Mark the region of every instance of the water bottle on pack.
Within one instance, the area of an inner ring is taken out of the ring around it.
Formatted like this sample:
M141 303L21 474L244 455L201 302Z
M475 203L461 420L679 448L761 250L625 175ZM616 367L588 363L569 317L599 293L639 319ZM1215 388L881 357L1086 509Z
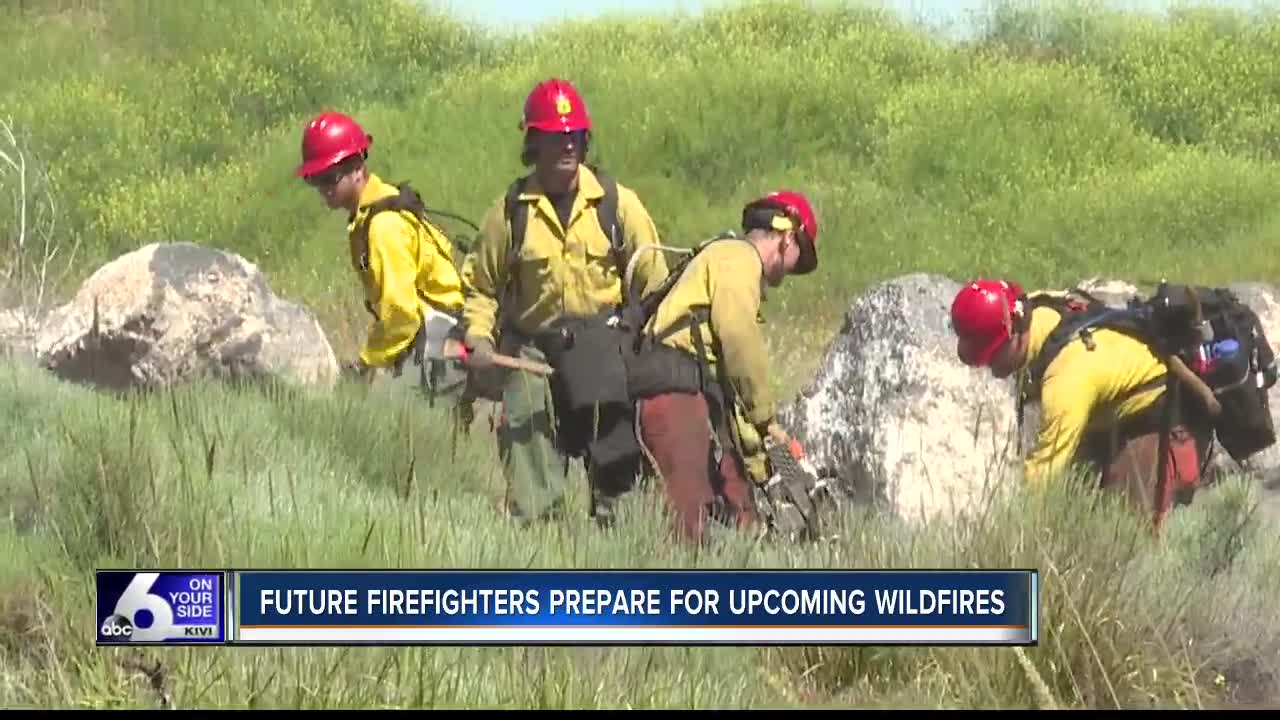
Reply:
M1203 343L1199 349L1196 370L1197 374L1204 376L1213 372L1221 361L1232 358L1239 350L1239 344L1236 340L1228 338L1219 341Z

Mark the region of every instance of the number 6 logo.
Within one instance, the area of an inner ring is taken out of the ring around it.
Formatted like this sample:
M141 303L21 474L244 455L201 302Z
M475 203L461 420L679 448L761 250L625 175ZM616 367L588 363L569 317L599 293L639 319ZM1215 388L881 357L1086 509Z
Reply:
M115 614L125 617L133 624L132 641L152 641L165 639L172 629L173 613L171 608L164 598L149 591L160 575L156 572L136 574L118 600L114 610ZM151 612L152 624L145 629L139 628L135 614L142 609Z

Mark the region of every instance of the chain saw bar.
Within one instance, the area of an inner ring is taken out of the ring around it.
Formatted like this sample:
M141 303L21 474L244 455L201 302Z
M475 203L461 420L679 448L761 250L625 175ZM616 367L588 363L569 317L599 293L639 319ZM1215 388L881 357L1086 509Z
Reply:
M840 505L844 497L835 481L820 479L815 471L803 458L798 442L771 437L764 441L770 467L770 477L764 484L756 487L754 491L756 505L767 526L767 532L794 541L813 541L821 538L822 525L820 516L824 510Z

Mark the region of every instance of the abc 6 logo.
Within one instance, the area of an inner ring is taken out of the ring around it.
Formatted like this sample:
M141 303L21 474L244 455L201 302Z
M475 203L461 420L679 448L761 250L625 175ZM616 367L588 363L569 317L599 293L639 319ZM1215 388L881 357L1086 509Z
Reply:
M163 641L173 633L173 611L164 598L150 591L159 576L158 572L137 573L118 598L112 613L99 629L101 638L106 641L146 642ZM151 623L142 628L135 624L139 619L138 614L143 611L150 613Z
M127 618L123 616L113 614L104 621L99 631L100 635L105 639L128 639L132 637L134 630L133 623Z

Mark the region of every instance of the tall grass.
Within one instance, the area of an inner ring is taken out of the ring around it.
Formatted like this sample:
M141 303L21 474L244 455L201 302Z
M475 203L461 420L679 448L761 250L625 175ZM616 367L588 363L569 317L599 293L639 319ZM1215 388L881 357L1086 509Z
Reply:
M804 548L727 538L702 553L667 542L667 523L649 491L631 497L616 531L599 531L585 518L583 489L569 521L519 530L501 521L493 439L482 428L452 445L443 415L408 398L344 387L330 395L296 389L195 386L149 396L98 396L12 364L0 371L0 585L0 702L6 706L175 707L762 707L767 706L1080 707L1208 706L1225 701L1276 700L1278 544L1249 508L1257 488L1233 481L1181 513L1164 544L1146 538L1126 511L1067 484L1037 495L1010 488L982 516L946 519L921 531L859 514L844 518L839 542ZM326 107L353 112L374 136L373 169L390 180L413 179L432 205L478 218L518 172L516 122L526 91L543 76L569 76L584 92L597 126L591 155L641 194L666 241L686 245L735 223L743 200L777 185L800 187L815 200L822 223L820 271L770 294L765 307L780 391L794 391L817 361L854 291L902 272L1011 273L1026 285L1070 283L1086 275L1191 276L1203 282L1273 278L1280 264L1265 248L1280 219L1271 200L1280 169L1275 153L1278 24L1274 15L1180 11L1167 20L1142 19L1078 4L998 6L977 41L951 46L878 10L842 4L756 3L682 19L566 23L530 37L496 37L414 4L392 0L202 3L47 0L4 4L0 26L21 71L0 76L0 112L12 116L58 185L68 231L83 240L76 280L107 259L151 241L186 240L237 251L264 268L276 290L315 308L341 354L353 351L364 321L345 253L344 220L291 175L304 120ZM127 651L92 647L90 569L101 566L492 567L516 563L547 567L1040 567L1044 574L1044 643L1023 653L987 648L278 649Z
M924 533L877 518L849 515L836 529L841 539L821 546L753 545L743 537L725 537L703 552L669 542L667 519L649 490L628 498L616 529L599 531L585 515L585 483L572 499L576 512L568 521L521 530L503 522L496 506L502 485L490 469L491 438L480 428L450 448L444 417L413 397L343 386L333 395L285 389L233 389L197 385L164 395L111 397L56 383L28 367L0 367L0 406L8 408L7 446L23 449L6 458L0 495L11 516L0 527L0 659L0 703L10 706L175 707L699 707L822 706L1067 707L1206 706L1232 694L1247 700L1275 696L1266 658L1274 657L1280 622L1268 609L1280 582L1280 553L1272 531L1247 515L1253 489L1233 482L1180 515L1163 548L1149 538L1126 509L1075 486L1062 486L1043 496L1006 492L983 515L944 520ZM238 651L102 649L92 647L92 568L103 566L227 566L269 567L936 567L1038 567L1043 571L1043 644L1024 653L990 648L242 649Z

